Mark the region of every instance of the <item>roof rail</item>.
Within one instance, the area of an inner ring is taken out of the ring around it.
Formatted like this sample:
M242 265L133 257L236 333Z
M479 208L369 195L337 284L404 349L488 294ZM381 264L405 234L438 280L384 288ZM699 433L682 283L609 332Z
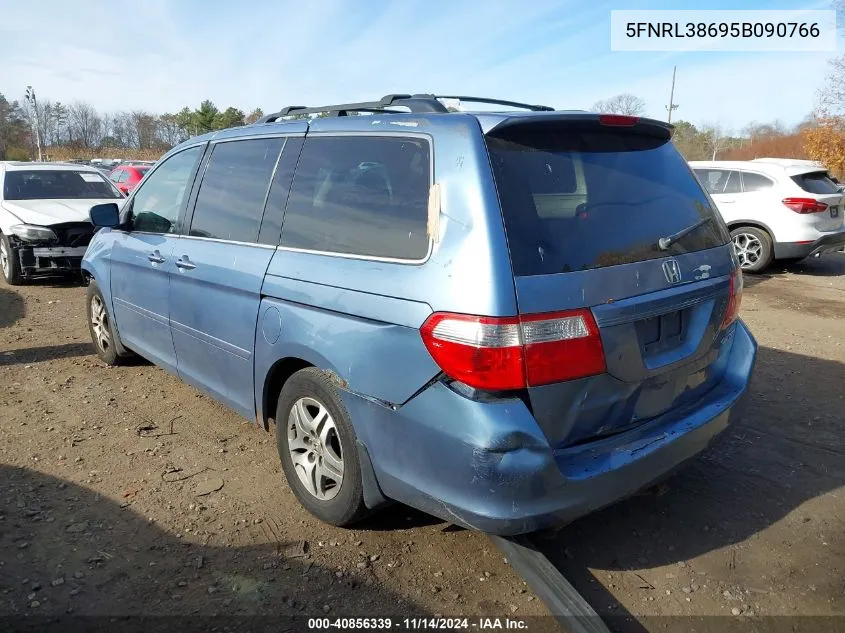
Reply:
M474 103L486 103L511 107L521 108L534 111L554 111L552 107L540 105L534 105L511 101L496 99L466 96L451 96L428 94L389 94L376 101L329 105L316 107L296 106L287 106L277 112L269 114L259 119L256 124L272 122L288 116L327 113L331 116L346 116L351 112L371 112L376 113L397 112L388 108L407 107L411 113L445 113L450 111L439 99L452 99Z
M432 97L438 99L449 99L473 103L483 103L518 108L534 111L555 111L553 107L542 105L536 105L506 100L468 96L450 95L414 95L414 97Z
M289 106L259 119L256 123L263 123L272 122L285 116L324 113L334 116L345 116L350 112L389 112L388 108L395 107L406 107L413 113L441 113L448 112L447 108L434 97L430 95L413 96L408 94L390 94L377 101L351 103L321 106L317 107L295 106Z

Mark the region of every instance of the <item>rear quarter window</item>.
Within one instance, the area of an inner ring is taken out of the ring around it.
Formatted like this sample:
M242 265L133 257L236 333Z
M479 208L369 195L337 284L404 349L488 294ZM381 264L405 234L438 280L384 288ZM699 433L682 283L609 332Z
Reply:
M802 174L792 176L793 181L806 192L816 194L835 194L840 192L835 182L828 176L827 172L821 171Z
M688 166L669 140L620 131L592 128L540 127L522 131L517 127L487 140L502 211L514 273L518 276L560 273L628 263L711 248L727 243L728 235L721 219ZM677 232L703 219L709 219L706 223L673 244L668 251L659 250L658 239Z
M430 241L427 232L428 195L431 181L431 152L429 142L419 137L367 136L313 137L305 141L292 184L281 233L281 246L319 252L419 261L427 257Z

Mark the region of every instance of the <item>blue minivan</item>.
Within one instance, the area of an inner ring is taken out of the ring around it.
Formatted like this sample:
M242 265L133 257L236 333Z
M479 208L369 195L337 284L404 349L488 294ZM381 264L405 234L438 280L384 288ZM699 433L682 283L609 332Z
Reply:
M288 107L253 124L192 138L165 154L120 209L113 203L94 206L89 217L99 228L81 264L88 279L87 314L97 354L109 365L137 353L275 433L285 478L303 507L325 522L346 526L393 499L465 527L506 536L561 525L654 484L703 450L727 425L752 373L757 343L738 316L743 281L725 223L671 141L672 126L655 120L460 97L462 102L489 101L504 111L453 112L435 95L390 95L378 101L311 108Z

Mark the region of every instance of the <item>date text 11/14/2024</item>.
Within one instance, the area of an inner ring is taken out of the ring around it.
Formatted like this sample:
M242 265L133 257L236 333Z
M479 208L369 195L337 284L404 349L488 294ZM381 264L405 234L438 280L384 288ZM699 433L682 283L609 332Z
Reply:
M528 625L525 620L507 617L447 618L429 617L431 618L409 618L308 618L308 630L312 631L323 630L336 630L347 631L371 629L376 630L388 630L392 629L413 630L528 630Z

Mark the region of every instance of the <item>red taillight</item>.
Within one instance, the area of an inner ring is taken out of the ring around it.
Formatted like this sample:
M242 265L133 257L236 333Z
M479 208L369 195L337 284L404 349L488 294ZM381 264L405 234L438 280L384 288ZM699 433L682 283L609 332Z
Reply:
M726 328L739 318L743 289L743 279L741 270L737 268L730 278L730 286L728 303L721 327L722 330Z
M601 114L599 117L599 124L607 126L633 126L637 124L639 120L639 117L635 116L615 114Z
M828 209L828 205L811 198L794 198L790 197L783 200L783 204L795 212L801 214L807 214L824 212Z
M437 364L450 377L475 388L489 390L508 390L535 386L603 373L606 369L603 350L597 325L589 309L563 312L536 314L499 318L447 313L433 313L420 328L423 341Z

